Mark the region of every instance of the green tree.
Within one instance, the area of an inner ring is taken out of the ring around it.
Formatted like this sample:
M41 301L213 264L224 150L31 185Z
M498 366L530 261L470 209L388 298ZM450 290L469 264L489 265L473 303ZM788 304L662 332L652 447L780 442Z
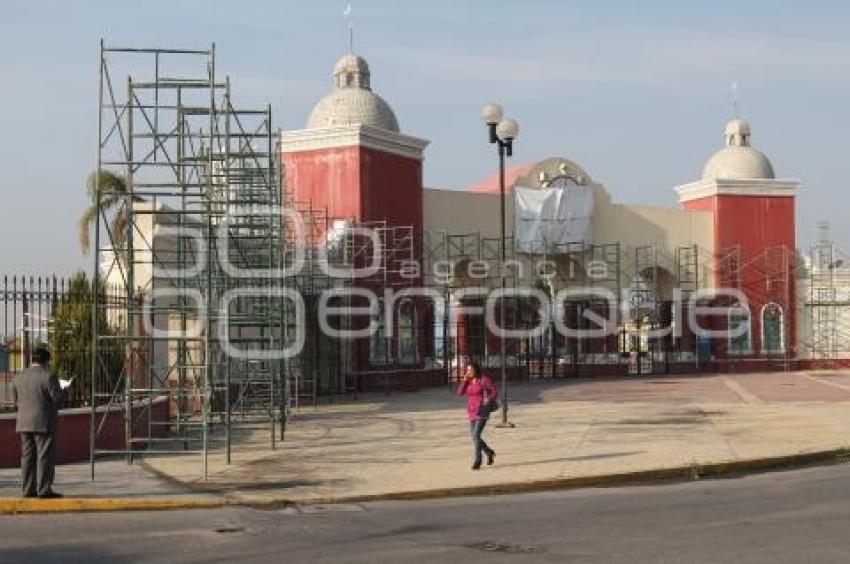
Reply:
M126 204L126 199L128 192L128 186L125 177L110 171L101 169L100 171L91 174L87 181L87 191L90 201L88 206L78 220L78 234L80 246L84 254L89 252L91 245L91 233L97 220L97 207L98 191L100 196L100 205L103 215L109 219L109 229L112 234L112 247L120 250L126 239L126 233L128 218L128 210ZM138 197L134 197L134 201L144 201Z
M53 367L60 376L75 379L70 391L71 404L78 405L90 400L91 369L92 311L93 302L92 285L83 272L79 272L70 279L67 291L54 306L52 329L50 333L50 341ZM120 377L123 355L114 345L99 351L100 362L99 377L105 380L98 384L100 389L110 389L112 384ZM115 335L117 330L109 325L105 308L98 308L98 319L99 335ZM103 300L105 295L104 285L100 283L99 300Z

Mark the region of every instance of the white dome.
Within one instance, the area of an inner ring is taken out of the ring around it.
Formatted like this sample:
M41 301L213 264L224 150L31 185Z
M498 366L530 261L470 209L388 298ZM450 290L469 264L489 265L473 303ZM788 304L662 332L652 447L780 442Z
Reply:
M765 155L752 147L745 147L731 146L720 150L710 158L703 171L702 179L774 179L775 175L772 165Z
M400 129L394 113L388 104L381 98L369 90L352 88L335 89L319 101L314 107L308 119L306 127L310 129L337 125L364 124L396 132Z
M364 124L395 132L399 131L398 121L390 105L371 90L369 65L363 58L353 54L347 54L338 61L334 68L334 89L315 105L307 121L306 128L311 129L339 125Z
M767 157L761 152L750 146L751 129L747 122L736 118L726 124L725 130L726 146L711 157L704 168L702 178L707 179L774 179L775 175L772 165Z

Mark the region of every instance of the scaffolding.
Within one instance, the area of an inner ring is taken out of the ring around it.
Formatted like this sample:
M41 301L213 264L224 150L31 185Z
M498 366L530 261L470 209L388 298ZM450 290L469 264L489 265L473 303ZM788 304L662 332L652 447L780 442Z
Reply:
M790 322L795 305L793 299L797 282L795 275L797 269L795 251L786 245L767 246L761 252L744 257L740 245L733 245L720 250L717 260L717 280L720 288L741 292L747 296L749 312L744 318L733 320L727 318L727 323L745 322L748 328L740 338L728 338L719 348L724 351L722 359L735 363L742 356L751 356L757 349L763 360L779 361L782 369L789 370L796 346L792 341L794 335ZM731 300L727 297L728 305L734 305Z
M100 45L98 140L94 193L97 215L94 243L94 288L101 282L120 288L121 300L108 302L95 292L93 318L104 314L117 331L102 332L96 322L92 339L91 392L91 470L93 478L98 457L120 453L131 463L137 455L182 452L201 453L206 479L210 449L223 447L229 464L235 425L251 430L267 427L271 449L275 447L277 421L284 422L286 384L279 351L287 345L281 332L284 296L277 273L282 265L282 225L280 219L280 177L276 156L270 107L243 110L232 103L230 79L217 75L215 46L201 50L117 48ZM105 448L102 436L115 431L105 424L107 412L123 409L123 447L116 449ZM101 170L123 177L125 188L117 193L102 185ZM106 355L118 349L125 359L119 374L110 373Z
M818 226L818 238L811 247L807 259L807 271L801 273L800 282L808 286L802 288L799 298L802 303L801 311L802 315L801 323L804 337L801 341L802 356L830 363L850 357L850 272L847 267L850 262L850 257L837 248L830 234L829 223L821 222Z

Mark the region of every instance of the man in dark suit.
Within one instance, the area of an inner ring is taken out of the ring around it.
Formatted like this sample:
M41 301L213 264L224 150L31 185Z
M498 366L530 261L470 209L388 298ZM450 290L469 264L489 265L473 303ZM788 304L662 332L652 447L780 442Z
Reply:
M58 377L49 370L50 353L46 346L38 345L33 352L33 365L15 377L13 391L17 409L16 431L21 437L21 464L23 497L55 498L62 496L52 490L55 471L56 430L58 415L58 408L64 397Z

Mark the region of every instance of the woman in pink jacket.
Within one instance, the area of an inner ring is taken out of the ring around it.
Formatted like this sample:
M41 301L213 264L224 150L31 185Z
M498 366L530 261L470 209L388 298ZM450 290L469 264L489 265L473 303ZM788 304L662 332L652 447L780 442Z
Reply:
M489 447L482 437L482 433L489 417L489 410L481 408L497 401L498 393L492 381L485 375L481 374L478 364L474 362L467 366L464 377L460 383L457 390L458 395L467 397L467 411L470 422L471 432L474 450L474 458L472 470L479 470L482 463L482 453L487 454L487 465L493 465L495 457L495 451Z

